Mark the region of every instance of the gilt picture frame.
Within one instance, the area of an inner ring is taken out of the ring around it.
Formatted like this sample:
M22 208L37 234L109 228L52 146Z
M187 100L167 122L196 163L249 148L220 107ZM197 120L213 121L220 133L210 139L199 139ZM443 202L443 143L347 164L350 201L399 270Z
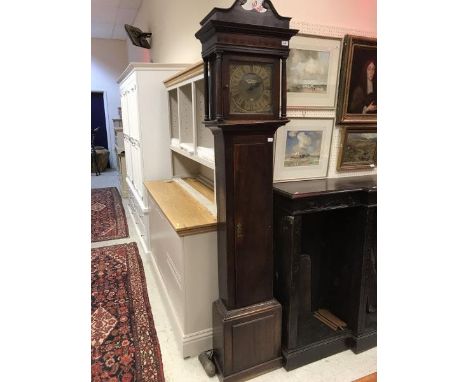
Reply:
M287 62L287 99L288 109L334 109L336 106L336 97L341 47L341 39L337 38L329 38L302 34L293 37L290 42L290 53Z
M377 39L350 35L344 37L341 65L340 83L338 91L337 114L336 113L337 124L353 124L361 123L377 124Z
M281 182L301 180L316 178L324 178L327 176L331 142L332 134L334 123L334 118L316 118L312 119L296 118L292 118L288 124L281 127L276 131L274 165L274 182Z
M342 130L341 140L337 165L337 171L355 170L362 169L373 169L377 167L377 130L376 126L353 126L349 127L344 127Z

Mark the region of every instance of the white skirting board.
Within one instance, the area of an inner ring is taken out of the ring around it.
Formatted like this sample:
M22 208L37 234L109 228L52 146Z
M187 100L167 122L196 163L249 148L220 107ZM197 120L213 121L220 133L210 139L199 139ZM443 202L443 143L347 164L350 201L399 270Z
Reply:
M204 351L212 349L213 345L212 339L213 333L212 328L189 334L190 335L184 335L179 320L177 319L177 315L173 306L161 274L154 257L151 253L151 259L152 269L157 285L163 297L164 302L169 318L173 324L172 326L178 339L177 344L183 358L197 356Z
M205 351L213 349L213 328L189 334L182 337L182 351L184 358L186 357L197 356L201 353Z

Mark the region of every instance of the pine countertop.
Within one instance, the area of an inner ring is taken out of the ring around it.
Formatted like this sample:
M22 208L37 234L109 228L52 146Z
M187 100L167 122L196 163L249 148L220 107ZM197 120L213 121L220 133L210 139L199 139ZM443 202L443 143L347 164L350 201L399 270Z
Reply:
M176 182L172 180L164 180L162 181L148 181L144 182L145 186L148 191L150 196L159 207L165 216L179 236L191 235L199 233L217 231L217 218L208 209L185 190ZM214 192L199 182L197 191L207 196Z

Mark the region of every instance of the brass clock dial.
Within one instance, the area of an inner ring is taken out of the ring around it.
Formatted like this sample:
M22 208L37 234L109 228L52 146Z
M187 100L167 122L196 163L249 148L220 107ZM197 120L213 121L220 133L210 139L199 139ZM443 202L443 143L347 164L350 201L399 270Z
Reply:
M272 113L272 64L261 64L255 63L251 64L243 63L232 63L229 68L230 85L229 86L230 114L265 114Z

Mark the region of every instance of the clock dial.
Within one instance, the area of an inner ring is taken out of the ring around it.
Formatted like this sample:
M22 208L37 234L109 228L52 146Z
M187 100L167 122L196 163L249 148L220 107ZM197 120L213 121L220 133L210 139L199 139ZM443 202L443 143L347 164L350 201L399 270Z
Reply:
M230 91L229 95L230 103L230 114L266 114L272 112L272 64L239 64L235 63L230 65Z

